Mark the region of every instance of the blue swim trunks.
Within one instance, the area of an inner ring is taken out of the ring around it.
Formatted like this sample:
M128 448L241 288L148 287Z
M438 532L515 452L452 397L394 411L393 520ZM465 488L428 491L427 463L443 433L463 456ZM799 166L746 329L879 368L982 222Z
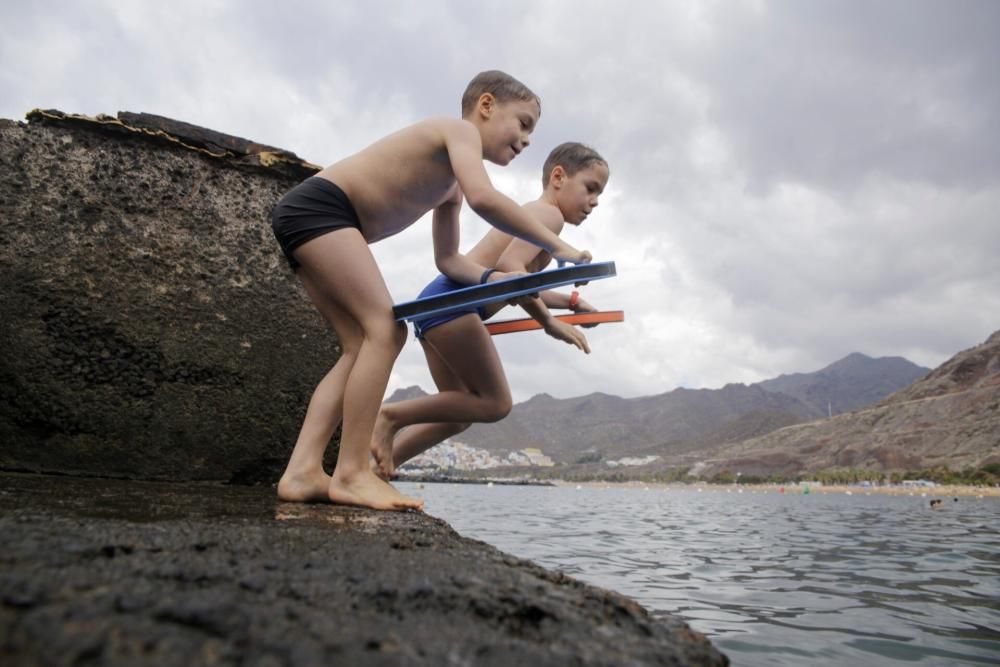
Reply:
M485 308L470 307L470 308L435 316L420 320L413 321L416 338L420 339L430 329L468 314L474 313L479 315L481 319L485 319ZM456 282L442 274L440 274L423 289L417 298L423 298L457 290L468 286Z

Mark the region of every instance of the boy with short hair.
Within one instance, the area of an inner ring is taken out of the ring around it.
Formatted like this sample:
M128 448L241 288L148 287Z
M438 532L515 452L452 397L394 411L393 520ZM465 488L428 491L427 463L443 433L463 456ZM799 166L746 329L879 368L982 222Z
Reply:
M462 98L462 119L432 118L407 127L328 167L289 191L277 204L272 215L273 230L287 258L317 308L336 332L342 348L341 357L313 392L302 428L277 491L280 499L290 501L328 501L388 510L421 509L422 502L405 496L371 471L369 456L373 427L392 366L405 340L406 326L394 321L391 297L367 245L402 231L428 211L433 209L433 243L437 268L461 285L476 284L487 267L459 253L459 212L463 199L490 224L542 247L559 259L575 263L590 262L590 253L578 251L493 188L483 164L483 159L506 166L526 147L540 115L540 100L529 88L503 72L491 71L475 76ZM327 476L322 467L323 452L343 417L340 453L333 476ZM380 460L391 459L391 443L375 453Z
M510 392L497 351L483 321L505 306L503 302L480 309L474 308L413 322L439 394L383 405L375 426L373 451L383 451L392 442L392 460L377 456L377 473L388 480L394 473L395 468L440 442L467 429L471 423L495 422L509 414L512 404ZM558 235L566 223L576 226L582 223L596 206L609 178L608 163L593 149L575 141L559 145L551 152L543 168L544 191L538 200L525 204L522 208ZM511 273L542 270L551 260L550 254L530 244L493 229L466 255L470 260ZM525 298L518 301L550 336L576 346L589 355L589 347L582 332L552 316L548 308L558 308L586 312L595 310L575 293L569 294L548 290L536 298ZM438 276L419 296L424 297L458 288L445 276Z

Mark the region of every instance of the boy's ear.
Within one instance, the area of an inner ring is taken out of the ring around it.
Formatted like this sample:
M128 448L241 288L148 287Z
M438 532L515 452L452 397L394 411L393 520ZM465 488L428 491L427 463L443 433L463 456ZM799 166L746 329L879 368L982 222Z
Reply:
M496 106L496 99L492 93L487 92L480 95L477 105L477 109L483 118L488 118L492 113Z
M551 171L549 181L553 187L560 188L566 179L567 175L565 170L562 166L557 164Z

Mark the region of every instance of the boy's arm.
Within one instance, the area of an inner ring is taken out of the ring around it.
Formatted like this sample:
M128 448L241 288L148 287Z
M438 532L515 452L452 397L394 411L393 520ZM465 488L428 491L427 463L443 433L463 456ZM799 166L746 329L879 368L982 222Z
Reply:
M523 301L519 303L529 315L541 325L546 334L554 338L575 346L586 353L590 354L590 348L585 336L575 327L555 318L546 307L541 298L534 298L529 301Z
M436 266L439 271L455 281L464 285L475 285L480 283L482 277L489 268L477 263L458 251L459 245L459 213L461 205L461 194L456 192L455 196L433 210L432 221L432 232ZM497 270L488 275L488 283L511 276L507 273Z
M520 239L524 239L550 252L556 259L577 264L590 262L591 257L589 252L577 250L563 241L556 235L541 225L512 200L496 190L493 186L483 164L481 137L475 126L465 121L458 121L448 125L444 133L446 146L453 171L464 195L472 209L493 226Z
M501 271L534 272L542 270L551 260L552 254L540 249L531 243L521 239L515 238L506 247L497 262L497 269ZM564 224L560 214L553 208L544 207L531 209L535 217L545 229L558 238ZM526 204L524 208L531 207L533 204Z
M567 294L548 289L540 294L541 299L547 308L567 309L575 313L579 313L596 312L597 309L583 299L579 297L578 293ZM589 324L579 324L583 328L592 328L597 326L596 322ZM573 294L577 295L576 299L573 298Z
M558 294L551 291L545 291L540 298L523 298L516 301L528 314L539 323L547 334L555 338L576 346L586 353L590 353L589 345L584 335L574 327L558 320L550 313L544 302L545 293ZM551 260L546 254L523 240L514 239L504 251L497 263L497 268L501 271L519 272L528 270L539 271ZM562 230L563 222L561 216L554 214L540 213L540 219L543 225L555 234ZM569 297L565 296L567 304Z
M582 312L594 312L596 309L578 295L576 300L574 301L571 294L564 293L553 290L546 290L539 295L547 308L567 309L577 313Z
M548 254L520 241L516 240L510 244L505 252L498 261L498 266L504 270L519 271L525 269L532 273L543 270L551 262L551 258ZM546 290L538 294L547 308L567 309L576 312L591 312L595 310L591 305L578 296L575 301L571 294L550 290ZM557 234L562 225L562 221L558 220L559 227L552 230ZM546 225L552 227L546 219ZM531 257L531 253L535 253L535 258Z

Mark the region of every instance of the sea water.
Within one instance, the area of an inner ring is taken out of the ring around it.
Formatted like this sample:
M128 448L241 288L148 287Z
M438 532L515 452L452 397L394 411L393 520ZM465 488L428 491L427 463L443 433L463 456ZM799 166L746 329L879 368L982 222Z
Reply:
M458 532L592 584L630 596L656 614L679 616L704 634L738 666L813 665L927 665L1000 664L1000 498L945 497L939 509L930 509L928 496L828 493L803 494L688 487L611 488L401 483L403 492L425 499L427 512L448 521Z

